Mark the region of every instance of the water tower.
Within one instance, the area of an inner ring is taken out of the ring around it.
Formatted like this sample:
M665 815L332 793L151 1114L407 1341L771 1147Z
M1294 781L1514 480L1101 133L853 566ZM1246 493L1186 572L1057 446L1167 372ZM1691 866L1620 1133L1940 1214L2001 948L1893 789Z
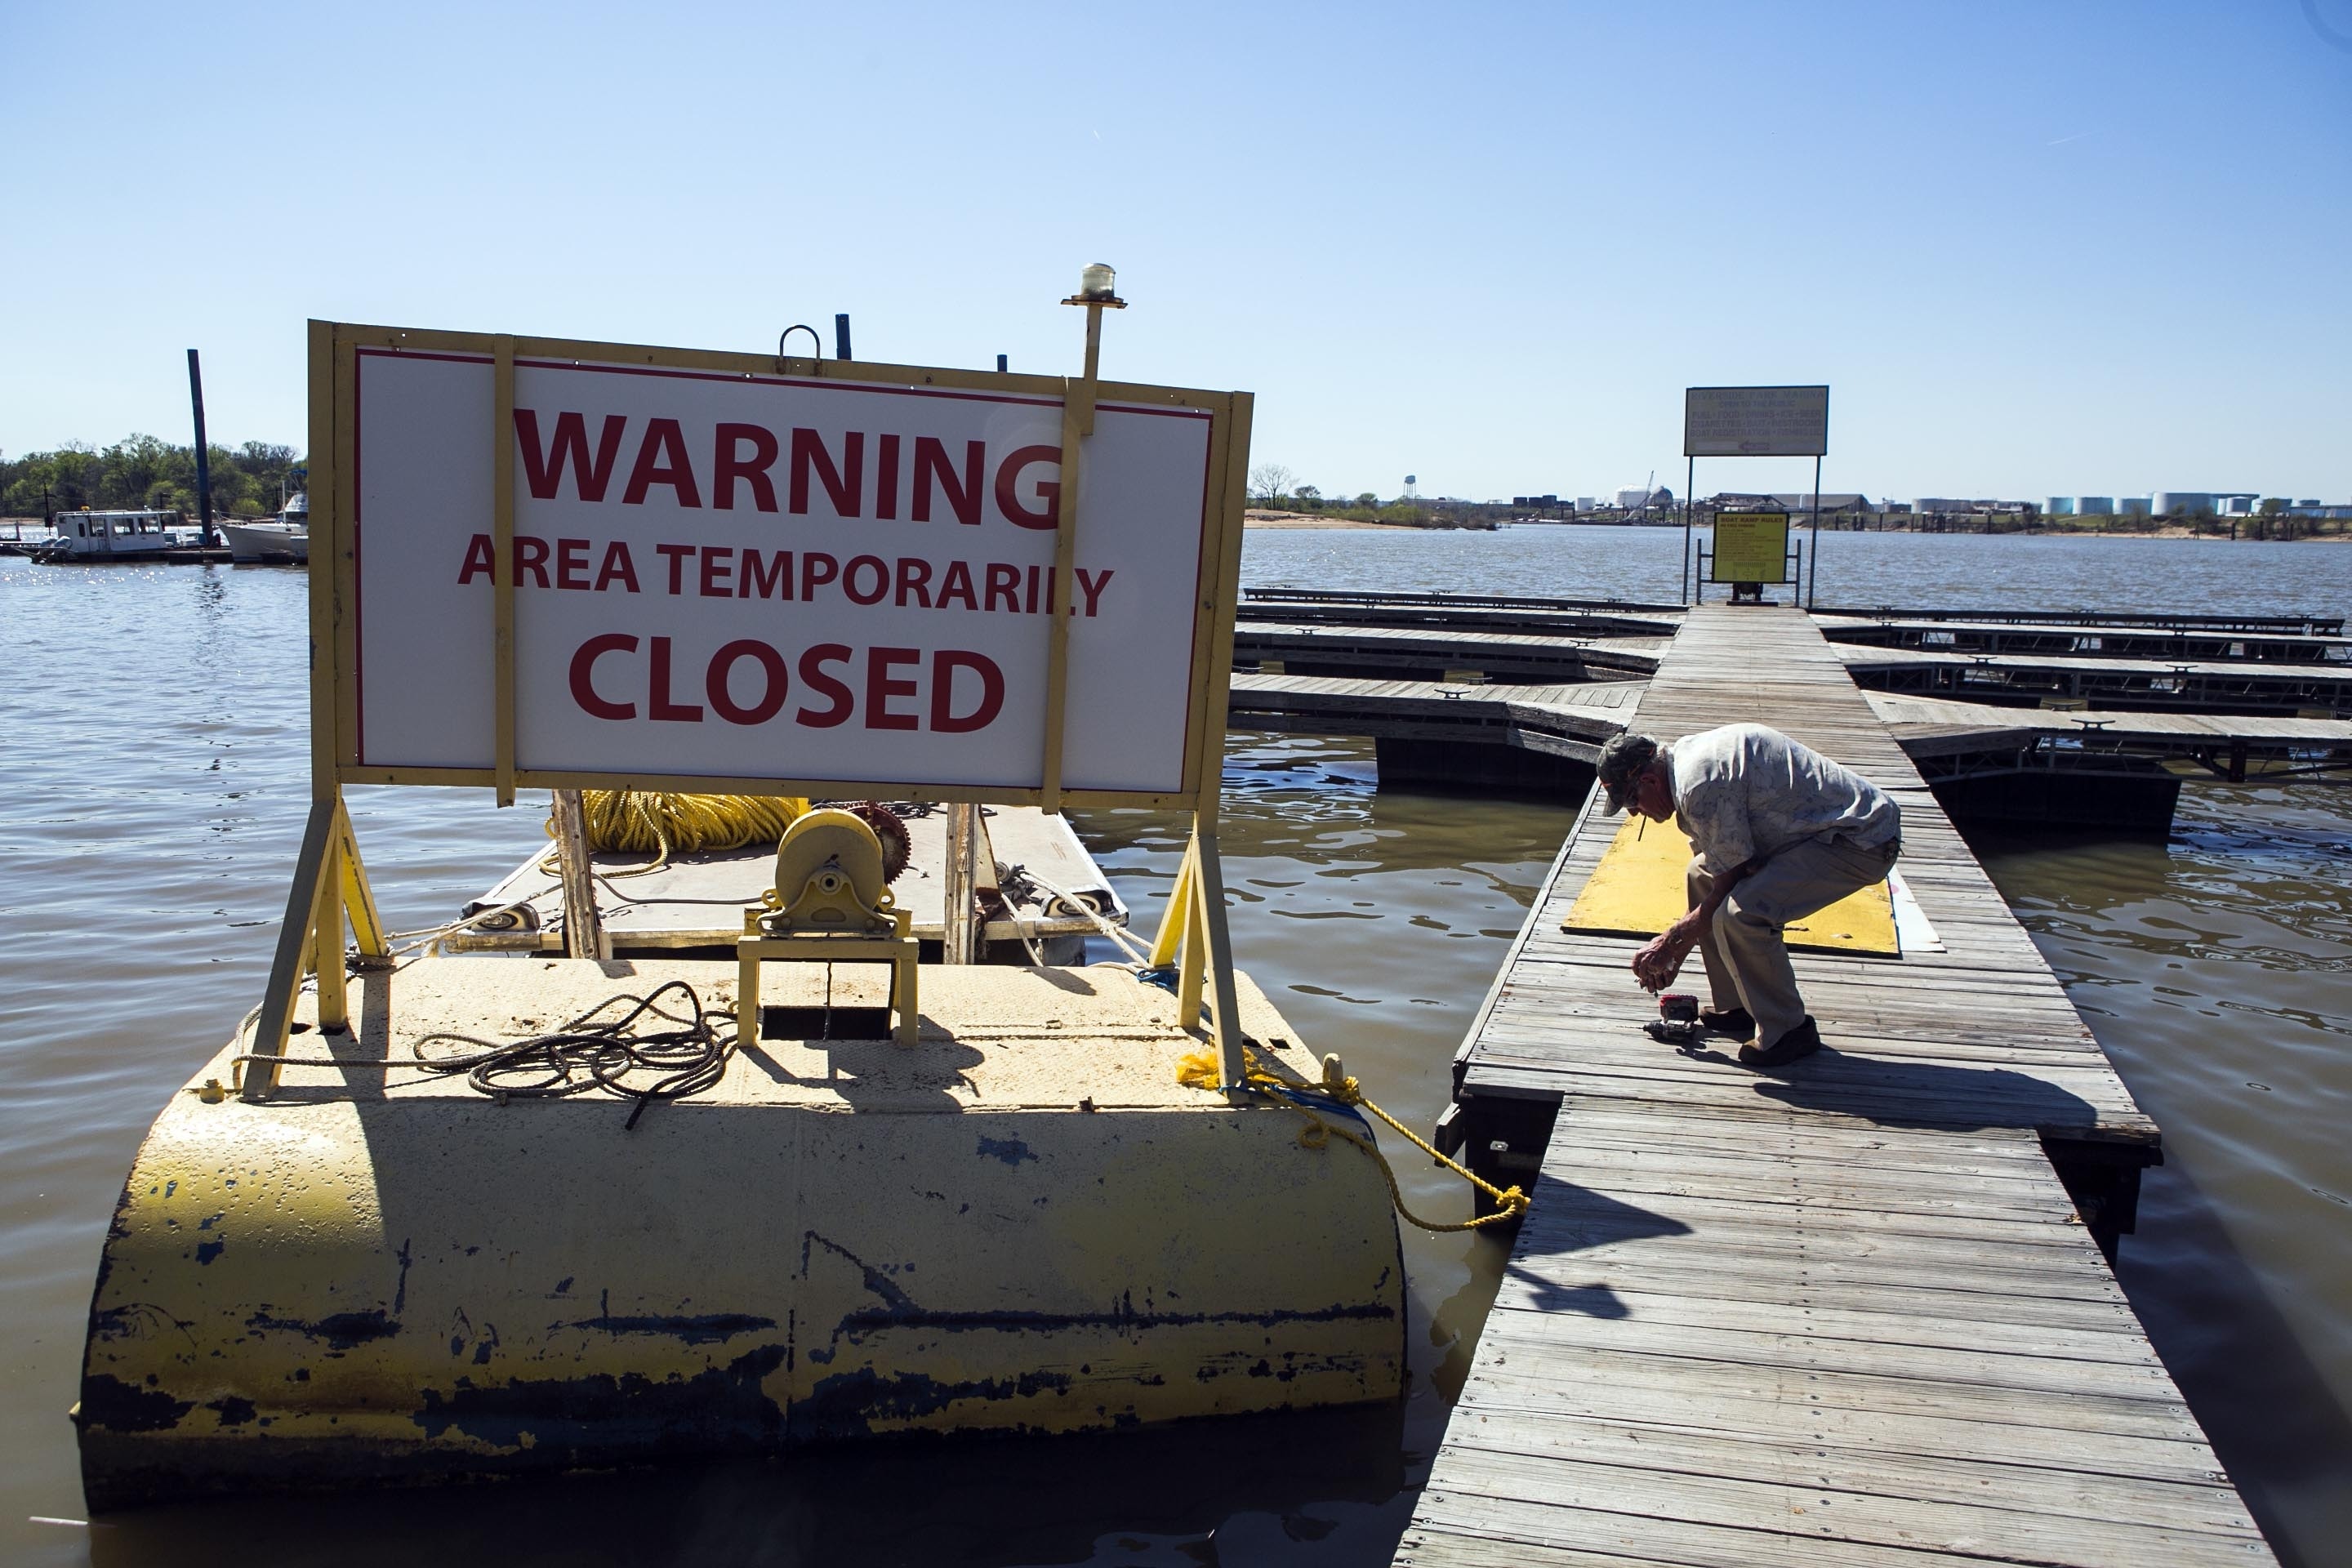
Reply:
M1404 477L1402 496L1405 500L1418 500L1417 475L1409 474Z

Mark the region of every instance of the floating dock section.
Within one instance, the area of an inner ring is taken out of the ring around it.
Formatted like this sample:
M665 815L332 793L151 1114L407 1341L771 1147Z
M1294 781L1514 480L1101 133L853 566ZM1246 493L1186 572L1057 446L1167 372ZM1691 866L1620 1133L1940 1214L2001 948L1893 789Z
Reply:
M1627 973L1633 939L1564 933L1561 922L1617 826L1587 806L1457 1061L1457 1130L1479 1163L1534 1194L1449 1431L1396 1559L1406 1564L1925 1564L1957 1560L2045 1564L2263 1564L2273 1560L2100 1256L2130 1226L2139 1169L2158 1158L2158 1136L1893 734L1812 622L1796 610L1703 606L1691 612L1627 720L1663 740L1730 721L1766 722L1863 772L1899 798L1905 816L1903 872L1941 946L1890 960L1799 952L1797 969L1829 1048L1775 1075L1741 1068L1722 1040L1676 1050L1643 1033L1654 1005Z
M1947 813L1971 822L2081 826L2109 833L2164 833L2190 766L2229 782L2343 774L2352 764L2352 648L2337 618L1892 611L1816 611L1810 618ZM1416 787L1530 790L1580 799L1600 745L1635 710L1687 611L1674 607L1563 599L1252 590L1237 631L1227 719L1234 728L1371 736L1384 783Z

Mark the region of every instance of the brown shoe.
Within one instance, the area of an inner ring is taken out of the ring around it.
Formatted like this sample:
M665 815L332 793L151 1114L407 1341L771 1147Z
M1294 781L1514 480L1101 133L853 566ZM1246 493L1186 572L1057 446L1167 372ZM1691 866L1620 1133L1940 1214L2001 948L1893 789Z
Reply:
M1701 1027L1708 1032L1732 1036L1744 1040L1752 1040L1756 1034L1755 1020L1745 1008L1720 1009L1702 1008L1697 1016Z
M1821 1049L1822 1044L1814 1020L1809 1015L1769 1047L1760 1048L1753 1043L1742 1047L1738 1054L1740 1064L1758 1068L1774 1068L1792 1063Z

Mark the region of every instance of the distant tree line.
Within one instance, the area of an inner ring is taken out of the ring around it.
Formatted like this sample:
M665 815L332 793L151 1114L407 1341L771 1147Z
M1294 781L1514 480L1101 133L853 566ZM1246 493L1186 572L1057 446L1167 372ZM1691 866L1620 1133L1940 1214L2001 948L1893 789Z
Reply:
M150 435L134 434L102 449L70 442L56 450L0 458L0 516L34 517L72 510L175 510L192 518L197 511L195 452L192 445L174 445ZM278 511L283 496L299 489L303 458L289 446L247 441L235 449L213 444L207 456L215 516L263 516Z
M1402 498L1387 503L1371 491L1351 497L1325 497L1316 485L1298 483L1295 473L1283 465L1268 463L1252 468L1248 489L1253 504L1265 509L1327 515L1349 521L1436 528L1490 528L1512 515L1511 507L1445 498L1433 500Z

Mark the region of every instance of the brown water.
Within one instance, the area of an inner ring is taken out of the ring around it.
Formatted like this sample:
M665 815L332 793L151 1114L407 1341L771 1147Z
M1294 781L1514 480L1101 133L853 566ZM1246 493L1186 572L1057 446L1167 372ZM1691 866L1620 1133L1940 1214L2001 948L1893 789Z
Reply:
M142 1133L164 1099L257 994L306 799L300 577L289 573L194 568L40 570L0 566L0 629L12 669L0 699L0 1320L9 1330L0 1407L0 1561L45 1563L542 1563L1380 1564L1394 1549L1499 1271L1498 1247L1407 1231L1415 1372L1402 1407L1087 1439L911 1445L585 1479L159 1510L83 1528L32 1519L84 1520L68 1424L88 1296L107 1214ZM2352 1075L2343 1051L2352 910L2341 869L2350 798L2314 785L2287 791L2193 787L2168 845L1998 845L1990 864L2167 1136L2172 1163L2151 1177L2122 1274L2157 1342L2285 1555L2326 1563L2352 1524L2351 1158L2340 1136ZM1571 815L1558 805L1377 793L1368 743L1237 735L1228 750L1225 842L1238 948L1316 1048L1339 1049L1386 1105L1425 1127L1444 1103L1448 1059ZM2338 610L2352 603L2352 550L1889 535L1832 539L1822 601ZM1555 529L1450 535L1253 534L1246 570L1259 583L1674 597L1679 535ZM498 812L472 793L357 791L353 814L390 921L433 923L539 841L537 811ZM1143 924L1155 919L1181 844L1175 818L1117 812L1081 823ZM1432 1215L1461 1215L1465 1199L1425 1163L1403 1162L1412 1203Z

